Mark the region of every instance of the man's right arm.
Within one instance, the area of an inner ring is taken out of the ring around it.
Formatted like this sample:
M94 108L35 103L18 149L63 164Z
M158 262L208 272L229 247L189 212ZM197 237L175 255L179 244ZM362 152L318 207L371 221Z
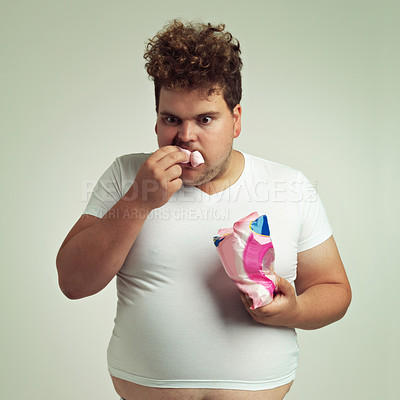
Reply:
M105 288L121 268L148 215L152 210L165 204L176 191L180 189L182 182L180 177L182 170L178 164L187 160L187 156L173 146L166 146L153 153L142 165L133 184L126 194L111 208L103 218L99 218L89 215L82 215L66 237L58 253L56 262L61 290L69 299L77 299L92 295ZM143 192L149 187L148 183L152 181L152 192Z
M66 237L58 253L56 261L61 291L70 299L77 299L92 295L103 289L119 271L147 216L145 210L140 210L133 204L121 199L102 219L86 214L82 215Z

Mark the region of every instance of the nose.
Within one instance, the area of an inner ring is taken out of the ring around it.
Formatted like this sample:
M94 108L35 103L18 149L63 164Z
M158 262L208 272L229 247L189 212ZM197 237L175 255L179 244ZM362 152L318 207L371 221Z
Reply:
M194 123L191 121L183 121L180 125L178 129L178 133L177 135L179 139L183 142L187 142L194 141L197 139L196 131L196 127Z

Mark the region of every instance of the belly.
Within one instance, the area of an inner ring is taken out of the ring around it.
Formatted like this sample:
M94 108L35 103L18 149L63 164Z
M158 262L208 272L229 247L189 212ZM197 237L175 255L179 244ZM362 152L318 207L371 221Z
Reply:
M159 228L162 233L159 239L144 234L138 247L132 250L117 277L118 305L114 328L107 355L110 374L137 385L124 384L134 389L125 388L127 396L133 390L165 386L164 381L171 382L170 388L184 388L195 387L199 389L183 395L185 399L216 399L223 398L225 391L213 392L217 389L241 389L246 397L235 397L253 399L256 394L253 389L269 389L290 382L294 377L297 366L298 350L295 330L255 323L245 310L236 287L224 271L215 248L188 240L195 234L179 226L185 235L170 241L171 233ZM127 400L141 400L143 395L135 393ZM177 255L189 253L189 259ZM156 398L165 399L158 393ZM204 388L213 388L205 393ZM213 393L221 393L215 398Z
M293 382L287 384L273 389L254 391L237 390L194 388L175 389L163 388L155 388L143 386L111 376L115 389L122 398L126 400L229 400L283 400L290 388Z
M264 389L284 384L294 378L298 357L298 349L295 330L263 325L254 322L244 308L237 290L223 270L205 282L199 278L189 285L181 285L167 284L156 287L135 297L130 303L119 302L113 333L107 352L109 370L112 375L131 382L149 387L159 386L150 381L175 381L175 387L189 387L176 382L196 382L192 385L198 388L198 381L206 382L220 382L224 384L220 389L233 388L225 382L245 382L246 386L232 387L236 389ZM228 280L226 286L219 275Z

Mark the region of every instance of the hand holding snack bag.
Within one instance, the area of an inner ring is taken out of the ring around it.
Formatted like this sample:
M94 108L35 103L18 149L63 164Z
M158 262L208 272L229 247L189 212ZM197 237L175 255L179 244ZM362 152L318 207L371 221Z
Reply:
M253 303L251 310L268 304L273 300L274 293L277 283L277 278L274 272L274 263L275 255L273 245L270 236L270 232L267 217L266 215L259 216L256 211L234 223L232 228L218 229L218 236L214 236L214 242L225 270L228 275L236 284L238 288L252 299Z

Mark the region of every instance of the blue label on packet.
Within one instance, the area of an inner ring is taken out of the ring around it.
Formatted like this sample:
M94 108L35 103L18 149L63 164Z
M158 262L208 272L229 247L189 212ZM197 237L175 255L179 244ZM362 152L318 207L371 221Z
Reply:
M215 247L219 247L218 246L220 243L225 237L226 236L214 236L213 239Z
M268 220L266 215L263 215L251 222L250 226L251 230L259 234L266 236L270 236L270 232L269 227Z

